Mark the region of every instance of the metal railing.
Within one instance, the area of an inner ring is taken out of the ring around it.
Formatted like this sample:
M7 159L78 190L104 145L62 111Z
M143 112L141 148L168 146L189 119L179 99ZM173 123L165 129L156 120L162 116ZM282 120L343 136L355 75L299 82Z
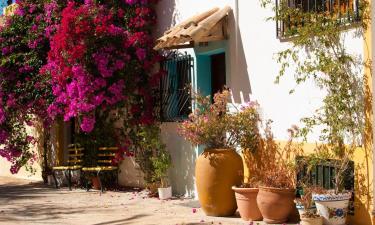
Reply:
M360 16L359 11L359 0L275 0L276 6L276 13L280 12L280 9L285 6L292 9L298 9L306 13L315 13L327 16L332 18L341 25L347 25L360 20ZM294 33L290 31L292 31L298 27L306 25L304 19L296 19L291 17L293 16L289 16L286 18L276 20L276 28L277 38L281 39L290 37Z
M190 55L178 53L174 53L169 55L165 60L161 62L161 68L167 73L161 78L160 85L160 121L165 122L180 121L186 119L191 112L192 103L192 99L190 90L192 78L193 63L193 59Z
M307 165L304 161L304 157L298 156L296 160L297 165L301 166L297 174L297 193L303 190L303 187L299 185L301 181L313 187L320 187L326 190L331 190L336 188L335 179L336 172L338 168L337 167L341 163L336 160L323 160L312 167L308 172ZM353 161L350 161L346 169L342 175L344 178L342 185L345 190L355 192L355 185L354 181L355 177L355 166ZM354 215L354 194L349 205L349 214Z

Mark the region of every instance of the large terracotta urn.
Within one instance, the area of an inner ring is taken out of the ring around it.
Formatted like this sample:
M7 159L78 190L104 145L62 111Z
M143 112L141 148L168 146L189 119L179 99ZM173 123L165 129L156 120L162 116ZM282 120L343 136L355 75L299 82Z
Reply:
M237 206L233 189L232 191L232 186L237 186L241 184L243 179L243 165L241 156L231 149L206 149L198 158L196 162L195 175L199 201L204 212L209 216L231 216L236 212Z
M242 219L246 221L258 221L262 220L262 214L261 214L257 205L257 197L259 190L258 188L243 188L233 187L233 191L234 189L239 212Z
M295 189L287 189L267 187L260 187L259 192L257 197L257 201L259 209L263 217L263 222L274 224L287 222L288 216L292 213L295 208L294 197L295 199Z

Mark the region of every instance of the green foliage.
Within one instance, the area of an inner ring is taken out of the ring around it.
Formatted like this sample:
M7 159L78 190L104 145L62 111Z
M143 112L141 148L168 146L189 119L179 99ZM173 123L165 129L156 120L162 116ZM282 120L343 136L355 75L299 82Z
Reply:
M189 119L183 122L179 126L179 134L194 144L199 145L203 144L210 148L231 148L233 149L239 145L244 149L254 150L258 148L260 134L259 133L259 127L260 119L258 111L258 102L251 102L245 103L238 108L233 105L237 112L231 112L229 108L230 90L223 90L225 91L216 93L214 97L214 103L211 103L211 96L203 96L196 94L195 100L197 107L192 114L189 115Z
M159 171L163 171L158 162L157 165L159 168L156 167L154 161L156 160L160 160L160 162L166 162L167 151L165 150L166 146L162 143L160 135L160 127L156 124L154 125L144 126L140 127L137 133L137 141L136 145L137 147L135 157L136 161L139 165L145 176L145 181L149 184L155 182L161 181L161 176L155 176L156 173L162 174ZM169 167L171 163L169 160L168 167ZM157 158L162 157L161 160Z
M162 150L158 152L157 156L152 158L152 162L154 169L154 173L153 178L155 182L159 182L161 183L161 187L164 188L168 187L167 176L168 178L168 169L170 168L171 164L171 157L169 153L164 149L162 149Z
M365 121L364 100L364 67L368 65L360 56L350 52L347 47L346 39L350 37L361 38L368 22L368 5L367 1L361 1L359 16L359 21L352 25L338 12L306 12L302 9L288 7L285 2L277 7L266 0L261 0L261 5L272 7L276 15L270 19L289 23L290 28L285 34L285 38L290 38L290 46L276 55L277 60L280 64L280 69L275 81L277 84L284 75L293 75L297 85L311 80L326 94L321 107L317 109L313 115L302 119L304 125L298 134L307 142L307 136L315 129L320 129L320 140L324 146L319 146L316 152L317 156L341 159L336 176L337 192L339 191L343 178L343 174L353 156L356 147L362 145ZM355 11L348 11L347 17L354 15ZM321 154L320 148L325 148L325 153ZM290 93L294 92L293 88Z
M75 136L75 142L80 144L85 149L83 161L83 165L88 166L97 166L98 150L101 147L112 147L116 146L116 139L115 129L113 123L110 119L108 112L96 112L97 122L96 120L97 125L91 133L81 132L80 131L79 127L76 127L77 134ZM77 126L80 123L76 123Z

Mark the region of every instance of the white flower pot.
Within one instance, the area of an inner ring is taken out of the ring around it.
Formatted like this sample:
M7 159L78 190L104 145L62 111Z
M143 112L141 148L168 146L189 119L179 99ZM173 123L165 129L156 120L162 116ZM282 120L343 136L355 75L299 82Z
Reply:
M352 193L341 193L339 194L313 194L313 199L315 202L317 209L317 213L323 217L323 225L345 225L346 221L349 203Z
M159 199L163 200L170 199L172 196L172 188L171 186L167 188L158 188Z

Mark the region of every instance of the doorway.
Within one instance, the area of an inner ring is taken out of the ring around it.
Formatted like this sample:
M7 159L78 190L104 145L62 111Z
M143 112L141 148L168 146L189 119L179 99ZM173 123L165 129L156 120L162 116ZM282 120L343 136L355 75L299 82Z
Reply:
M210 56L211 60L211 96L213 97L216 92L223 91L223 90L226 85L226 66L225 53L223 52L224 53L215 54Z

